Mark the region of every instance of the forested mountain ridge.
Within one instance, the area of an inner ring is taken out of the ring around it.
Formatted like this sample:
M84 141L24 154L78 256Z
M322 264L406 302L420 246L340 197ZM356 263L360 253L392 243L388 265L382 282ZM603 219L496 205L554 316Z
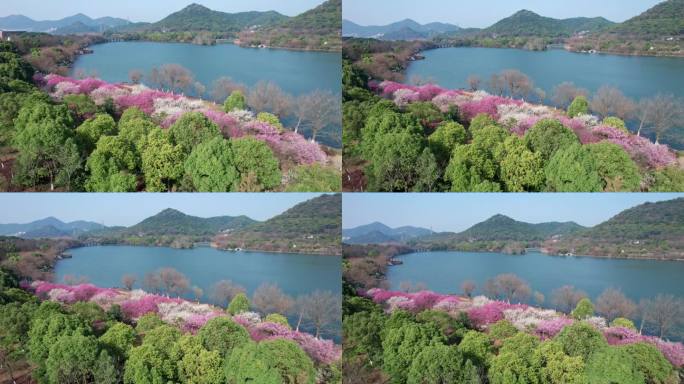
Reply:
M648 202L623 211L610 219L596 226L578 231L561 239L547 241L545 245L551 253L571 253L579 255L586 254L604 256L667 259L684 258L684 198L652 203Z
M316 7L296 16L275 22L246 29L239 34L239 41L241 45L254 46L281 47L310 50L341 51L342 9L342 0L327 0Z
M320 196L296 205L283 213L263 222L220 234L213 239L216 247L232 249L237 248L284 252L295 252L333 254L341 254L341 194Z
M81 13L75 15L56 20L42 20L38 21L23 15L12 15L0 17L0 30L20 30L32 32L50 32L59 31L60 29L73 28L73 26L80 25L95 29L100 30L118 27L130 24L130 22L120 18L108 17L104 17L93 19Z
M343 20L342 27L343 36L367 38L379 38L385 40L411 40L411 38L406 38L407 35L412 34L414 39L422 38L422 39L442 33L452 32L460 30L459 26L447 23L434 22L425 24L421 24L411 19L405 19L400 21L385 25L362 26L349 20Z
M508 36L562 37L568 37L576 33L590 31L595 31L604 29L609 26L615 24L602 17L592 18L583 17L563 19L556 19L542 16L534 12L527 10L521 10L509 17L503 19L483 30L483 32L493 34Z
M268 25L277 23L289 18L277 12L273 11L260 12L256 11L233 13L229 13L212 10L201 5L193 3L179 11L172 14L161 20L146 27L145 29L157 30L164 29L171 31L199 31L222 32L237 32L245 28L256 25Z
M0 235L5 236L36 237L35 234L46 229L52 228L60 233L60 237L63 236L73 235L81 233L105 228L105 226L94 222L84 221L75 221L66 223L52 216L47 218L38 220L23 224L0 224ZM54 237L52 236L44 236L47 237Z

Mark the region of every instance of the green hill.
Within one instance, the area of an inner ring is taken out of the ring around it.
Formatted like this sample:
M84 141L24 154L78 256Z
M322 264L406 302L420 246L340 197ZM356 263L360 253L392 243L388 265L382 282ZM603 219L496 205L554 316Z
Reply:
M204 218L187 215L179 211L170 208L164 210L157 214L144 220L136 225L126 228L123 232L133 235L147 236L170 235L187 235L191 236L212 235L222 231L245 227L257 222L245 216L224 216L208 218Z
M684 35L684 0L667 0L655 6L641 14L609 29L608 32L618 34L623 34L645 37L663 37Z
M250 26L275 24L289 18L275 11L259 12L255 11L235 13L227 13L215 11L198 4L191 4L183 9L168 16L159 22L153 24L148 28L157 29L163 29L171 31L199 31L222 32L237 32Z
M243 45L257 46L262 45L273 47L282 47L319 50L341 50L342 8L342 0L328 0L318 6L292 18L281 20L276 23L264 24L256 28L243 31L240 35L240 39Z
M566 253L570 252L579 255L586 254L602 256L669 259L684 258L684 197L673 200L643 204L626 210L597 226L579 231L556 241L549 241L545 244L552 253Z
M213 239L218 248L233 248L256 249L270 251L315 253L328 254L340 254L341 230L341 194L323 195L296 205L283 213L264 222L258 223L220 234Z
M491 26L483 30L486 33L504 36L552 37L567 37L579 32L586 31L595 31L604 29L614 24L604 18L583 18L585 17L565 19L562 20L541 16L529 10L522 10L509 17L503 19Z

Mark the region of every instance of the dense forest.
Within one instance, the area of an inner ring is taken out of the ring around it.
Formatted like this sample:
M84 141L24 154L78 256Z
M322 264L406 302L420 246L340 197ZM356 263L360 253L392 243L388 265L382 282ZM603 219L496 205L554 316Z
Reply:
M37 281L20 284L17 277L0 269L0 380L4 382L71 383L212 383L241 382L311 384L316 383L340 383L340 348L331 341L298 330L300 323L293 328L279 311L292 307L291 302L275 286L265 285L256 291L251 301L246 296L243 288L226 281L216 288L217 298L226 303L221 307L178 299L179 290L187 280L173 270L163 268L155 277L159 281L157 294L131 289L132 283L127 279L128 288L119 289L101 288L88 284L64 285ZM322 297L302 298L299 313L306 322L312 319L317 330L334 320L328 307L334 297L320 293L313 293Z
M262 83L249 92L225 80L216 92L227 94L224 105L187 97L182 94L196 84L191 73L178 65L169 64L152 71L150 82L167 91L153 90L139 84L140 76L132 74L132 84L110 84L95 78L74 79L52 74L44 76L24 60L13 43L3 42L0 48L0 145L2 149L0 186L2 190L116 191L251 191L276 190L305 191L339 191L339 174L334 163L335 152L326 153L322 147L283 127L275 103L283 100L282 93L272 92L274 84ZM335 104L333 95L315 95L315 104L299 115L299 122L308 124L315 134L336 120ZM314 111L315 117L307 118Z
M548 310L520 303L522 296L530 294L528 286L513 275L500 275L492 280L490 289L496 299L472 295L472 285L463 283L464 296L447 295L426 291L390 291L377 288L363 289L345 281L343 308L343 375L347 383L389 382L394 383L483 383L500 384L523 383L557 384L580 383L678 383L683 375L684 349L681 343L673 343L654 336L647 336L630 320L622 316L626 313L634 313L636 305L626 301L619 291L604 292L594 303L571 287L560 288L551 300L565 305L562 311ZM643 303L647 325L657 329L665 318L667 323L681 316L682 303L664 295Z
M684 189L684 174L675 152L657 141L684 120L681 101L672 96L658 95L636 103L623 95L617 88L605 86L590 97L586 91L569 83L557 85L552 97L557 107L547 107L533 102L546 98L526 75L516 70L507 70L492 76L487 84L476 76L469 78L470 90L448 90L433 84L413 85L375 80L362 69L370 62L374 73L383 73L387 61L372 62L382 53L361 53L363 46L353 41L354 49L345 53L343 70L344 174L344 190L365 191L451 191L457 192L538 191L558 192L633 191L679 191ZM624 120L636 117L641 121L639 132L633 133L626 128ZM641 129L655 134L656 144L641 135ZM406 57L406 48L400 48Z

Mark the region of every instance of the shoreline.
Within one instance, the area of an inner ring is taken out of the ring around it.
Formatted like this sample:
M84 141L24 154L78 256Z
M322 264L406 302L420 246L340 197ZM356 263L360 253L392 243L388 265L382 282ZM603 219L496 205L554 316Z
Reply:
M677 258L669 259L649 257L629 257L611 256L589 255L562 255L545 252L540 249L536 252L545 256L564 258L579 258L602 259L625 260L644 260L649 261L684 262L684 258ZM485 251L481 250L479 251L467 250L469 251L455 249L435 250L418 250L414 249L413 252L403 253L392 257L400 257L412 254L419 253L446 252L451 252L493 254L501 254L507 256L523 256L530 253L528 252L515 254L491 251Z
M73 249L108 246L125 246L134 247L157 248L165 248L177 250L188 250L202 248L208 248L227 253L263 253L280 254L314 256L341 257L341 255L337 255L325 253L292 252L272 251L268 251L256 249L244 249L240 251L233 251L212 246L210 243L201 242L202 245L182 248L165 245L152 245L136 244L118 243L96 244L83 244L79 246L68 248L58 254L60 260L71 257L60 257L66 252Z

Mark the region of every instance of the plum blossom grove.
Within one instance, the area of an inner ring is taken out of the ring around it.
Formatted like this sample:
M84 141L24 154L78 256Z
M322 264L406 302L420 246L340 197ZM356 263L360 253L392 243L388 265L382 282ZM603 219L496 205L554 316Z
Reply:
M477 296L472 299L455 295L442 294L429 291L422 291L411 293L373 288L359 294L383 306L388 313L397 310L416 312L430 309L446 312L455 317L464 312L475 327L485 332L490 325L502 320L507 320L520 331L527 332L536 336L543 340L551 338L561 332L563 328L575 322L573 318L554 310L544 309L523 304L514 304L503 301L493 300L483 296ZM643 342L652 344L658 348L669 362L678 368L684 366L684 344L677 342L670 342L657 337L644 335L634 330L622 327L608 326L605 318L595 316L582 320L602 332L607 341L611 345L619 345Z
M245 312L231 316L221 309L211 305L196 303L181 299L147 293L141 290L125 290L109 288L103 288L90 284L69 285L52 283L43 281L35 281L24 288L34 292L40 298L66 304L72 304L79 301L95 303L107 311L113 305L119 305L126 318L134 322L142 316L149 313L155 313L166 323L179 326L182 331L195 334L211 319L217 317L227 317L244 327L249 333L252 339L257 342L265 340L284 339L294 341L316 362L322 364L331 364L341 359L341 347L330 340L321 339L305 332L293 330L283 325L262 320L260 314L253 312Z
M647 138L625 132L617 128L601 123L596 116L585 114L572 118L567 117L564 111L552 107L529 103L522 100L492 95L484 91L471 91L445 89L433 84L416 86L389 81L370 82L369 88L384 97L393 100L396 105L402 107L414 102L430 102L442 112L446 113L453 107L457 107L462 120L468 122L479 114L487 114L512 133L521 136L539 121L547 119L557 120L576 134L582 144L593 143L606 140L623 147L633 160L638 160L650 168L660 168L676 163L676 155L667 145L655 144Z
M227 113L214 103L169 92L150 89L143 85L113 84L94 78L77 79L51 74L44 76L36 74L34 81L43 88L55 99L59 100L68 95L88 95L99 107L111 101L120 113L129 108L136 107L157 120L163 128L168 128L184 114L188 112L199 112L218 125L224 135L231 138L250 136L266 143L278 157L291 159L297 164L325 163L328 159L325 153L318 144L307 140L304 136L290 131L284 131L265 122L258 121L252 111L238 110Z

